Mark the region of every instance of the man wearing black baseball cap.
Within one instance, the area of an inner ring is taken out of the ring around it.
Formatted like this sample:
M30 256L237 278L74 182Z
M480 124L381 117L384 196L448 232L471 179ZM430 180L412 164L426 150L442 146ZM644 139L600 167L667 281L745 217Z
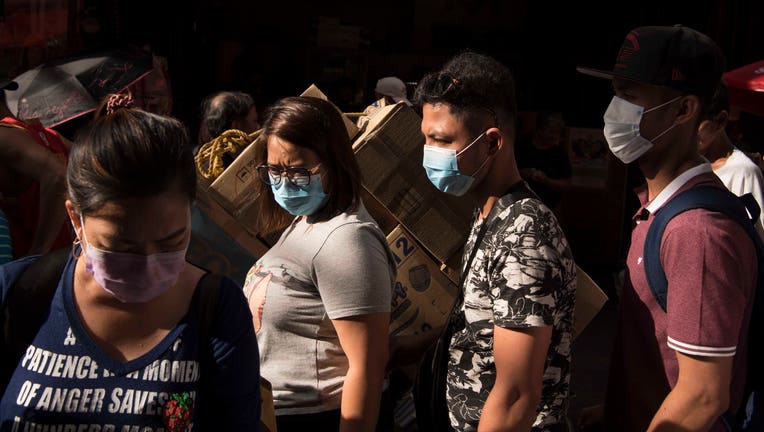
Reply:
M697 131L701 116L720 81L725 60L718 46L708 37L688 27L641 27L628 32L611 71L578 68L579 72L612 80L615 95L604 115L604 133L612 153L625 163L637 162L647 184L637 191L642 206L634 217L631 244L627 260L627 276L621 300L619 322L613 353L604 412L605 430L630 431L676 430L687 431L727 431L721 416L739 409L743 393L747 331L757 274L757 264L754 244L742 225L723 214L700 208L687 211L671 219L658 243L659 254L668 284L665 312L651 290L644 261L653 255L645 247L648 230L659 210L684 191L703 186L725 188L706 161L697 152Z

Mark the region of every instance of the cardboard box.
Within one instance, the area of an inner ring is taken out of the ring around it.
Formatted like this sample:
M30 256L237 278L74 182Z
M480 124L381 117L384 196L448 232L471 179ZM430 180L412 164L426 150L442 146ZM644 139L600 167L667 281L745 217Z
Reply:
M451 197L438 191L428 179L422 165L424 138L420 130L421 118L403 102L381 108L370 120L365 130L355 141L353 145L357 160L363 174L365 188L390 211L405 228L441 262L445 263L460 251L467 237L474 204L469 197Z
M576 300L572 333L573 340L577 337L599 312L608 299L607 295L598 286L580 267L576 266L577 275Z
M192 234L187 257L188 261L192 263L217 273L227 275L239 284L243 284L247 272L257 259L267 252L268 247L254 235L250 233L217 203L206 190L200 187L195 204L192 210Z
M255 141L245 148L234 161L210 186L211 191L210 195L217 201L252 234L257 234L256 226L257 210L255 203L259 195L257 189L259 180L256 170L256 151L259 145L263 145L259 140Z
M398 222L394 215L365 189L362 189L361 196L363 202L366 209L378 225L381 230L386 235L390 233L398 226Z
M351 140L358 134L359 130L355 123L348 118L338 107L337 111L341 113L341 116L347 130L348 135ZM304 91L300 96L306 96L319 98L324 100L329 101L326 95L317 87L313 83L309 88Z
M397 276L392 298L390 335L411 335L443 326L451 311L456 294L457 288L439 269L439 264L432 259L403 227L398 226L387 237L388 243L396 258Z

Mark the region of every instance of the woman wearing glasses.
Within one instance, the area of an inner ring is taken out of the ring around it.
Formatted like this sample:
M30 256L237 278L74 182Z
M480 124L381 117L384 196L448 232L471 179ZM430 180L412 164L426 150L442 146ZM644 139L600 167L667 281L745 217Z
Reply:
M257 169L262 185L260 198L262 225L266 231L289 224L274 247L259 260L249 272L245 285L260 348L261 374L272 383L278 431L324 430L361 431L375 430L388 352L388 330L391 293L395 272L394 262L383 234L363 206L360 198L361 175L340 115L330 103L316 98L293 97L279 100L267 114L260 143Z

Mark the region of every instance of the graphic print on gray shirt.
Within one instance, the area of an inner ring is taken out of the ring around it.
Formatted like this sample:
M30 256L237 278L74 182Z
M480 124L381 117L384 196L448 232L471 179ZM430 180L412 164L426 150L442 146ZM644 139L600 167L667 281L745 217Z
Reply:
M395 265L384 235L362 205L357 212L343 213L325 222L308 223L304 217L298 217L269 251L250 270L244 286L254 318L260 352L261 375L272 383L276 415L316 413L340 408L343 383L348 369L348 363L331 320L361 315L390 311L391 293L395 278Z

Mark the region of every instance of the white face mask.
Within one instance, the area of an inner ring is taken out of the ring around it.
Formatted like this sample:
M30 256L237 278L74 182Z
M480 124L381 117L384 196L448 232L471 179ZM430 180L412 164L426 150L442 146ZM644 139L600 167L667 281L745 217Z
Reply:
M641 106L634 104L616 96L614 96L604 115L604 134L610 149L615 156L623 162L627 164L639 158L652 147L654 142L673 128L674 124L650 140L640 136L640 125L643 115L666 106L678 100L681 96L659 105L646 110Z

